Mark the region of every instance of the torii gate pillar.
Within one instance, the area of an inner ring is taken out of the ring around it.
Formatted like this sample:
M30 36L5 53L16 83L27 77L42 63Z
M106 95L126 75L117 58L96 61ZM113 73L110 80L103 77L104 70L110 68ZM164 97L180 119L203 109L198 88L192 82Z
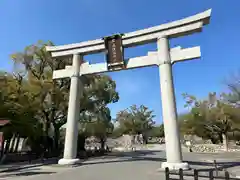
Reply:
M162 168L168 167L170 169L188 169L189 167L187 163L182 163L182 152L181 148L179 131L177 119L177 113L175 96L174 89L172 70L172 65L170 55L169 43L167 37L162 37L157 39L158 55L159 60L164 63L159 66L160 84L162 104L162 114L164 123L164 127L165 139L168 141L165 141L167 162L162 162Z
M80 109L79 100L82 93L83 88L81 83L79 73L80 75L80 65L82 61L82 56L78 54L74 54L73 57L72 64L73 70L71 78L70 90L69 97L68 111L67 120L67 124L65 138L65 142L63 158L59 160L58 164L64 165L67 164L72 165L70 164L75 164L80 160L76 158L77 152L78 129L78 124L80 112Z

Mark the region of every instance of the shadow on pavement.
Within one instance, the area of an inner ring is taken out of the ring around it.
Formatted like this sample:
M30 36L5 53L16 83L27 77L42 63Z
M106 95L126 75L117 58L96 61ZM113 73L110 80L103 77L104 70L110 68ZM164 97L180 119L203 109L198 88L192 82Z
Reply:
M121 162L130 162L139 161L150 160L143 157L131 157L133 158L124 159L114 160L102 161L94 162L95 161L90 162L92 161L88 162L86 161L81 164L79 164L79 166L83 165L87 165L100 164L116 163ZM159 158L158 163L159 161L160 160L165 160L161 158Z
M191 165L195 165L199 166L208 167L210 168L204 168L198 170L200 171L209 171L215 169L217 169L214 166L214 164L209 162L192 161L186 161ZM218 171L219 170L223 170L229 168L240 166L240 162L221 162L219 161L216 163Z
M89 162L89 163L94 164L92 163L99 164L104 163L108 163L107 159L111 160L112 159L116 158L120 158L119 160L111 161L109 161L109 163L116 162L136 161L140 160L141 161L154 161L158 162L165 161L167 160L165 158L151 157L147 157L147 155L157 155L155 154L161 151L134 151L132 152L113 152L103 157L95 158L99 160L105 160L103 161L93 162ZM194 165L195 166L201 166L206 167L205 169L201 169L202 171L207 170L215 169L214 164L210 162L194 161L184 161L187 162L191 165L190 166ZM240 162L233 161L228 162L224 162L218 161L217 164L219 170L233 167L240 166ZM84 163L84 164L88 164L88 162L88 161L92 159L88 159ZM95 159L94 157L93 160ZM120 159L123 158L125 159Z
M25 169L33 168L35 167L39 167L45 165L47 165L56 164L58 159L48 159L50 160L45 160L45 161L40 163L40 162L36 164L29 164L28 162L22 163L18 165L8 165L4 167L4 165L2 165L2 168L0 165L0 173L12 172L19 171Z
M138 151L122 152L112 152L108 154L105 158L109 158L124 157L136 157L150 155L154 155L159 152L161 151L154 151L140 150L142 151Z
M47 174L52 174L57 172L33 172L35 171L31 172L32 171L28 172L24 172L16 174L16 176L30 176L34 175Z
M114 152L108 155L103 158L97 159L101 161L92 161L87 160L81 164L78 165L83 165L104 164L111 163L124 162L145 161L163 162L167 160L165 158L151 157L147 157L147 155L156 155L155 153L160 151L140 151L136 152ZM195 161L184 161L189 163L189 165L198 170L199 174L199 177L205 178L209 178L208 173L209 175L209 171L216 170L216 168L213 163L209 162ZM240 169L240 162L233 162L235 161L229 162L224 162L218 161L216 165L217 165L217 169L221 175L222 176L224 176L224 170L235 167L239 167ZM183 173L187 175L185 176L193 176L193 170L189 171L186 171ZM217 177L217 179L225 179L222 177ZM116 160L114 158L120 158ZM192 172L190 175L188 172ZM234 175L230 173L233 177Z
M32 176L37 175L50 174L57 173L55 172L50 172L40 171L39 172L40 168L34 168L32 169L26 170L22 170L21 172L21 170L5 174L0 175L1 180L3 178L17 177L20 176Z
M158 151L143 151L143 150L141 151L123 152L114 152L110 153L107 155L103 157L90 159L83 162L79 164L79 166L83 165L98 164L105 164L110 163L125 162L142 161L154 161L158 162L167 160L165 158L161 158L147 157L147 155L156 155L157 152L160 152ZM120 159L115 159L118 158Z

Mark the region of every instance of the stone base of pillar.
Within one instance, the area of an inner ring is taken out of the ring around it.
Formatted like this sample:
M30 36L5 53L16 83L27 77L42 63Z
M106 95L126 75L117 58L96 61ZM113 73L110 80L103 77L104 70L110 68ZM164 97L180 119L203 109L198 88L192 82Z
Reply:
M184 162L180 163L173 163L163 162L161 165L161 169L163 170L168 167L170 171L171 170L177 170L181 169L185 170L189 170L189 168L190 168L188 163Z
M80 159L65 159L63 158L59 160L58 163L60 165L73 165L77 164L81 162Z

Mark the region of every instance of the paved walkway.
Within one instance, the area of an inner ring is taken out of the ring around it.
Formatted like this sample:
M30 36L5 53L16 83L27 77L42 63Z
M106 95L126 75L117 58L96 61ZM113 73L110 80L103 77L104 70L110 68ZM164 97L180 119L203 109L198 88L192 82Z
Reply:
M131 180L135 179L142 180L156 180L163 179L164 177L162 172L159 173L157 170L161 164L157 161L153 161L150 163L146 161L141 158L133 157L121 157L111 156L113 157L98 158L90 160L83 162L81 166L72 168L63 168L55 166L44 166L40 169L41 168L34 168L13 173L9 174L0 175L0 179L5 179L12 180L17 178L19 180L25 180L29 179L33 180L44 180L48 179L59 180L80 180L78 179L87 180L124 180L122 179Z
M38 180L53 179L60 180L102 180L131 180L135 179L140 180L165 180L164 172L158 171L159 168L162 161L165 161L165 151L148 151L150 150L134 153L112 153L111 155L99 158L94 158L83 162L80 166L71 168L69 167L60 167L57 165L46 165L24 169L17 171L9 173L0 173L0 179L15 180ZM236 170L235 174L236 173L240 173L240 153L211 154L193 153L184 153L184 160L188 161L193 169L194 168L201 169L201 172L204 176L204 173L208 173L209 169L213 168L212 160L216 159L220 163L219 166L223 167L230 171ZM193 179L193 177L186 176L186 179ZM190 171L185 173L191 173Z

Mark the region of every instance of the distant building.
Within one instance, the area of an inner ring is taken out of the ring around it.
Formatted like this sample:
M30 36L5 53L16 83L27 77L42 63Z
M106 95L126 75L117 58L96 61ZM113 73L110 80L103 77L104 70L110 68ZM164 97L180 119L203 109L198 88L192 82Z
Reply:
M1 156L5 153L6 147L8 150L6 151L11 152L18 152L27 151L29 147L28 148L26 141L28 140L25 138L23 138L15 134L13 135L11 139L7 141L4 136L3 127L10 126L11 126L11 120L4 119L0 119L0 148Z

